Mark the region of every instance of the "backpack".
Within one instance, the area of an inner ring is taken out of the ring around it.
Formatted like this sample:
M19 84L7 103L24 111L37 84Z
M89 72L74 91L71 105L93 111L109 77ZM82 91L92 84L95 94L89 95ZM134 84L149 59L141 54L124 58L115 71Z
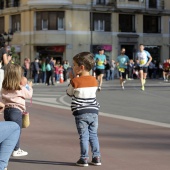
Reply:
M51 66L52 65L48 64L47 63L46 68L47 71L51 71Z

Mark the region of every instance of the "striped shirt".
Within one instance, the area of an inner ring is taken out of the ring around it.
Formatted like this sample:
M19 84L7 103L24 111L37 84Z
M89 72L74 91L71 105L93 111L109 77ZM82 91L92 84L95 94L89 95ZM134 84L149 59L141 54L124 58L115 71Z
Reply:
M96 79L92 76L82 76L72 79L66 92L67 92L68 95L72 97L71 108L72 111L74 116L86 113L94 113L98 114L99 107L100 107L98 102L96 100L97 83Z

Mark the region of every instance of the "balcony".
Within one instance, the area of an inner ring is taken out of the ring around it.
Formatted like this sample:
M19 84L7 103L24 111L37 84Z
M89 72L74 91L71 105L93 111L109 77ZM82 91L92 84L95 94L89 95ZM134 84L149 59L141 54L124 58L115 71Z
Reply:
M37 6L42 5L40 6L45 5L51 5L49 6L53 5L51 6L56 5L68 5L72 4L71 0L28 0L27 4L30 6Z
M116 0L93 0L93 6L115 6L116 4Z

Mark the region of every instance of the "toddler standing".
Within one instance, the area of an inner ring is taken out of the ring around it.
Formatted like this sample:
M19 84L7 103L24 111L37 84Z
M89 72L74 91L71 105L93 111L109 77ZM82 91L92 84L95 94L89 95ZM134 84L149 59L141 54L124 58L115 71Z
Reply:
M73 71L76 76L75 78L71 72L70 75L70 80L71 78L70 84L67 90L67 94L72 97L71 109L75 118L76 125L79 136L80 142L80 148L81 152L80 159L75 163L79 166L84 166L82 167L88 166L88 161L89 157L88 153L89 145L90 142L92 154L92 159L91 164L96 165L101 165L101 160L99 144L97 132L98 126L98 115L99 105L97 101L96 100L96 92L98 88L98 84L96 78L90 75L90 71L94 66L95 62L91 53L87 52L83 52L78 54L73 58Z

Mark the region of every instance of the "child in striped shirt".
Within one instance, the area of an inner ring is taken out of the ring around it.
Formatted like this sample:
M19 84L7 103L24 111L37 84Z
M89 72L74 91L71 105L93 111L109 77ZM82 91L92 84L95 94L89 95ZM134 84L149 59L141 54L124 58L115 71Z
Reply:
M95 62L93 58L93 55L89 52L82 52L73 57L73 71L75 76L75 78L71 72L70 74L70 78L71 80L69 86L67 90L67 94L72 97L71 109L75 118L76 125L80 140L80 144L81 154L80 159L75 163L79 166L88 166L88 161L89 157L88 154L89 144L90 142L92 154L92 159L91 164L96 165L101 165L101 159L100 150L97 132L98 126L98 118L99 104L96 100L96 93L98 86L97 80L92 76L90 75L90 71L94 66Z

